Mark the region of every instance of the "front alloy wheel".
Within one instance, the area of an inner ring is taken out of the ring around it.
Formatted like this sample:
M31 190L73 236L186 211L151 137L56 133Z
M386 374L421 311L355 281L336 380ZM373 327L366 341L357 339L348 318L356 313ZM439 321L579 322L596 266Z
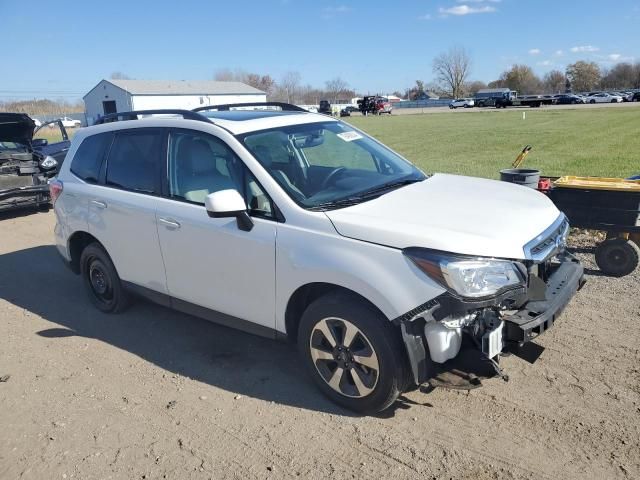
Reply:
M369 303L353 295L341 292L331 292L312 302L303 313L298 330L298 348L309 373L320 390L334 402L348 409L361 413L379 412L389 407L406 388L410 375L399 329Z
M315 368L324 381L337 393L354 398L361 398L370 394L374 389L378 381L379 373L379 363L376 353L366 335L353 324L347 320L336 318L325 318L316 324L312 331L310 339L310 352Z

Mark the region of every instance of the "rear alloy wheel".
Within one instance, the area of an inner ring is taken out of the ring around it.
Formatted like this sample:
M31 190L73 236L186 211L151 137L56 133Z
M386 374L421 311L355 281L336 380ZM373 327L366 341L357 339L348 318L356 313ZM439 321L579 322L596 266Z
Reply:
M303 314L298 334L298 346L308 370L322 392L334 402L359 413L375 413L385 409L393 403L406 387L408 379L407 367L399 333L385 317L364 302L343 294L329 294L313 302Z
M97 243L92 243L83 250L80 261L81 273L91 301L101 311L107 313L118 313L124 311L129 304L129 298L124 288L112 262L105 250Z
M630 274L637 268L640 260L640 248L633 241L622 238L612 238L604 241L596 248L595 255L596 263L603 273L611 276L620 277Z

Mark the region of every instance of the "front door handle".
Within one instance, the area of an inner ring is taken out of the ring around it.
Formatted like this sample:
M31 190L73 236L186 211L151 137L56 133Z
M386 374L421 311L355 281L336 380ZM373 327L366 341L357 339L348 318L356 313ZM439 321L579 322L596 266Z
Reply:
M92 199L91 204L101 209L105 209L107 208L107 204L105 202L97 200L93 200Z
M170 218L166 218L160 217L158 219L159 223L160 223L170 228L175 229L179 229L181 225L180 224L180 223Z

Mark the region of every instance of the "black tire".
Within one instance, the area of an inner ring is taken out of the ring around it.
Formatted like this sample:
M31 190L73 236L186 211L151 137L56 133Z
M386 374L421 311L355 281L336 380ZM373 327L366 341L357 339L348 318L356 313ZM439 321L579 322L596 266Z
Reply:
M313 302L306 310L301 319L298 334L298 348L308 371L321 391L334 402L350 410L364 414L380 412L391 406L406 388L409 377L407 363L399 332L392 324L377 311L363 301L344 294L328 294ZM348 330L354 327L357 331L348 346L342 345ZM335 344L332 348L326 335L319 329L323 327L328 328ZM334 388L329 383L338 373L340 368L343 372ZM314 352L327 354L332 358L313 358ZM359 361L376 361L371 369ZM361 388L357 384L354 375L358 375ZM359 394L362 388L364 395Z
M596 101L592 99L590 102L590 104L595 104L596 102Z
M88 245L82 252L80 260L81 274L90 299L95 306L104 313L119 313L125 310L129 305L129 296L124 288L115 268L109 256L102 246L99 243L95 242Z
M596 248L595 255L596 262L601 271L608 275L616 277L621 277L631 273L638 267L640 256L640 247L632 241L622 238L612 238L604 241Z

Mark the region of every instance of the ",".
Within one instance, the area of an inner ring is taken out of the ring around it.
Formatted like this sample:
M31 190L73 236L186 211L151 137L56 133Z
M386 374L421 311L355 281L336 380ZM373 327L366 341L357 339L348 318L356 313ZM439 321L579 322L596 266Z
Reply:
M436 378L445 385L463 357L487 368L484 377L506 376L499 365L500 356L548 331L583 282L583 266L564 249L569 223L549 200L536 191L511 184L451 175L428 175L374 139L339 120L281 103L249 103L195 109L127 112L104 116L101 124L78 131L58 178L50 184L56 217L55 236L58 251L73 271L81 275L92 303L103 312L116 313L126 309L133 292L164 305L252 333L296 342L308 371L322 392L336 403L359 412L378 412L390 406L404 390Z

